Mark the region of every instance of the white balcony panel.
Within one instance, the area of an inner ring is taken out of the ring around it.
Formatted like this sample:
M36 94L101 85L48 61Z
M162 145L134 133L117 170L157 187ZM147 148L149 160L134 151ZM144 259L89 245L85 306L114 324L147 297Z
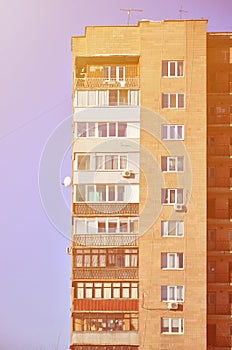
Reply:
M125 153L134 152L139 152L140 148L139 139L131 139L125 138L121 139L117 138L79 138L74 141L73 150L73 152L83 153L88 152L99 152L106 153L106 149L108 154L109 153L114 153L127 152Z
M112 121L117 122L139 122L140 120L140 107L136 106L137 107L131 107L124 106L120 107L100 107L96 108L92 107L86 108L75 108L75 113L73 117L73 121L86 122L92 122L96 121L103 122L107 122Z
M74 184L93 183L103 184L112 183L139 183L139 170L137 169L135 170L133 166L133 170L131 169L132 167L130 167L130 172L132 170L133 177L132 175L130 178L125 178L123 175L125 171L124 170L112 171L97 171L99 170L91 171L81 171L79 172L75 171L73 175L73 182Z
M138 345L138 332L134 331L108 332L95 332L91 331L93 332L72 332L72 344L88 344L109 345L122 345L120 344L129 345Z

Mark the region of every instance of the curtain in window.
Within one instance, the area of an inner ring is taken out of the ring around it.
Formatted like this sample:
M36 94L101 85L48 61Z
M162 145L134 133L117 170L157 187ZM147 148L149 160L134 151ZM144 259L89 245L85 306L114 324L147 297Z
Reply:
M104 157L102 156L96 156L95 161L96 159L96 170L100 169L104 169Z
M96 188L96 201L100 202L105 201L106 201L106 186L104 185L97 185Z
M94 201L95 199L95 193L94 186L92 185L88 186L87 187L87 200L90 201Z
M81 267L82 265L82 256L81 255L77 255L76 258L76 267Z
M177 189L177 203L179 204L183 204L183 189Z
M136 254L132 254L131 257L131 266L133 267L137 267L138 265L138 256Z
M168 299L167 290L167 286L161 286L161 301L167 301Z
M92 255L92 265L90 266L97 267L98 265L98 256L96 255Z
M177 301L183 301L184 300L183 295L183 286L177 286Z
M163 93L162 96L162 108L168 108L168 94Z

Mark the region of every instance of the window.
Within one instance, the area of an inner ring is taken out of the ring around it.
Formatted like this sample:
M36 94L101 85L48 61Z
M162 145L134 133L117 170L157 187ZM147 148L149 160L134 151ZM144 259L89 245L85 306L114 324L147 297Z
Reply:
M162 125L161 134L162 141L163 140L184 140L184 125L173 125L167 124L169 125Z
M169 221L161 221L161 236L164 237L183 237L184 235L184 222L182 221L177 221L171 220Z
M131 313L125 314L127 313L101 313L97 314L93 313L74 313L73 324L73 330L76 331L117 331L138 331L138 314Z
M178 156L176 157L161 157L161 170L163 171L172 172L183 171L184 169L184 157L182 156Z
M75 185L75 198L76 202L84 202L82 201L91 202L123 202L131 200L129 195L127 199L126 197L126 187L133 187L133 185L114 185L116 184L109 185L101 184L87 185L83 185L79 184L81 185ZM137 186L138 188L138 185L134 185Z
M183 269L184 265L183 261L184 259L184 254L182 253L161 253L161 269Z
M74 254L74 260L75 258L74 266L79 267L126 267L130 268L131 267L138 267L138 249L116 249L118 248L112 249L97 249L75 249Z
M161 191L161 203L164 204L183 204L184 202L184 189L170 189L162 188Z
M96 217L98 218L90 219L74 218L73 231L74 234L83 234L87 233L91 234L100 233L104 233L108 234L109 233L134 234L138 234L138 218L134 217L110 217L106 218L102 217Z
M139 90L115 89L111 89L109 90L102 90L80 91L76 91L74 101L74 107L81 107L92 106L96 107L101 106L118 106L122 105L131 106L139 106Z
M165 77L181 77L184 75L183 68L183 61L162 61L162 76Z
M168 333L183 334L184 332L184 319L182 318L161 318L161 333Z
M95 122L97 123L91 122L76 122L75 125L75 135L78 137L127 137L127 123L125 122Z
M104 66L103 69L103 79L107 81L121 81L125 80L125 66Z
M182 93L162 93L162 108L168 108L166 109L177 108L184 108L185 106L185 95Z
M161 286L161 301L170 302L183 302L184 300L184 286L170 286L165 285Z

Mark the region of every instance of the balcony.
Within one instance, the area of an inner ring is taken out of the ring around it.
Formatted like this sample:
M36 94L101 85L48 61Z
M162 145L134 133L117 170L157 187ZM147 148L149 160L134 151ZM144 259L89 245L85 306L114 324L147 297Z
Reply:
M107 299L109 300L101 299L75 299L74 302L74 310L83 311L116 311L114 310L121 311L138 311L138 299Z
M71 344L80 344L84 345L85 344L112 345L122 345L120 344L129 345L138 345L138 332L136 331L107 332L101 331L102 332L92 331L86 331L82 332L74 331L72 334L71 340Z
M106 267L100 268L99 267L93 268L86 268L80 267L82 268L74 268L73 271L73 279L114 279L138 279L138 268L134 267L122 268L104 268Z
M113 216L117 215L134 215L138 216L139 214L139 204L137 203L94 203L90 202L92 203L73 203L73 215L80 216L97 216L95 215L102 216L109 215Z
M76 78L74 82L74 88L75 90L88 89L107 89L105 90L112 89L124 88L126 89L131 88L135 89L139 89L139 77L137 76L135 77L128 77L123 80L118 80L114 79L106 80L105 78L99 77L95 78L92 77Z
M126 233L120 234L114 234L111 233L107 234L74 234L73 236L73 240L76 246L84 246L93 247L97 246L101 247L105 246L109 247L120 246L137 246L138 244L138 234L130 234Z

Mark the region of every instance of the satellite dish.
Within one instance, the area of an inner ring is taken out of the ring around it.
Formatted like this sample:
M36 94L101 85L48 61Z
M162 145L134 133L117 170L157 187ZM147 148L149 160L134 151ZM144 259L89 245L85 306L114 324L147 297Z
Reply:
M63 185L66 187L69 187L72 183L71 177L70 176L66 176L63 181L62 184Z

